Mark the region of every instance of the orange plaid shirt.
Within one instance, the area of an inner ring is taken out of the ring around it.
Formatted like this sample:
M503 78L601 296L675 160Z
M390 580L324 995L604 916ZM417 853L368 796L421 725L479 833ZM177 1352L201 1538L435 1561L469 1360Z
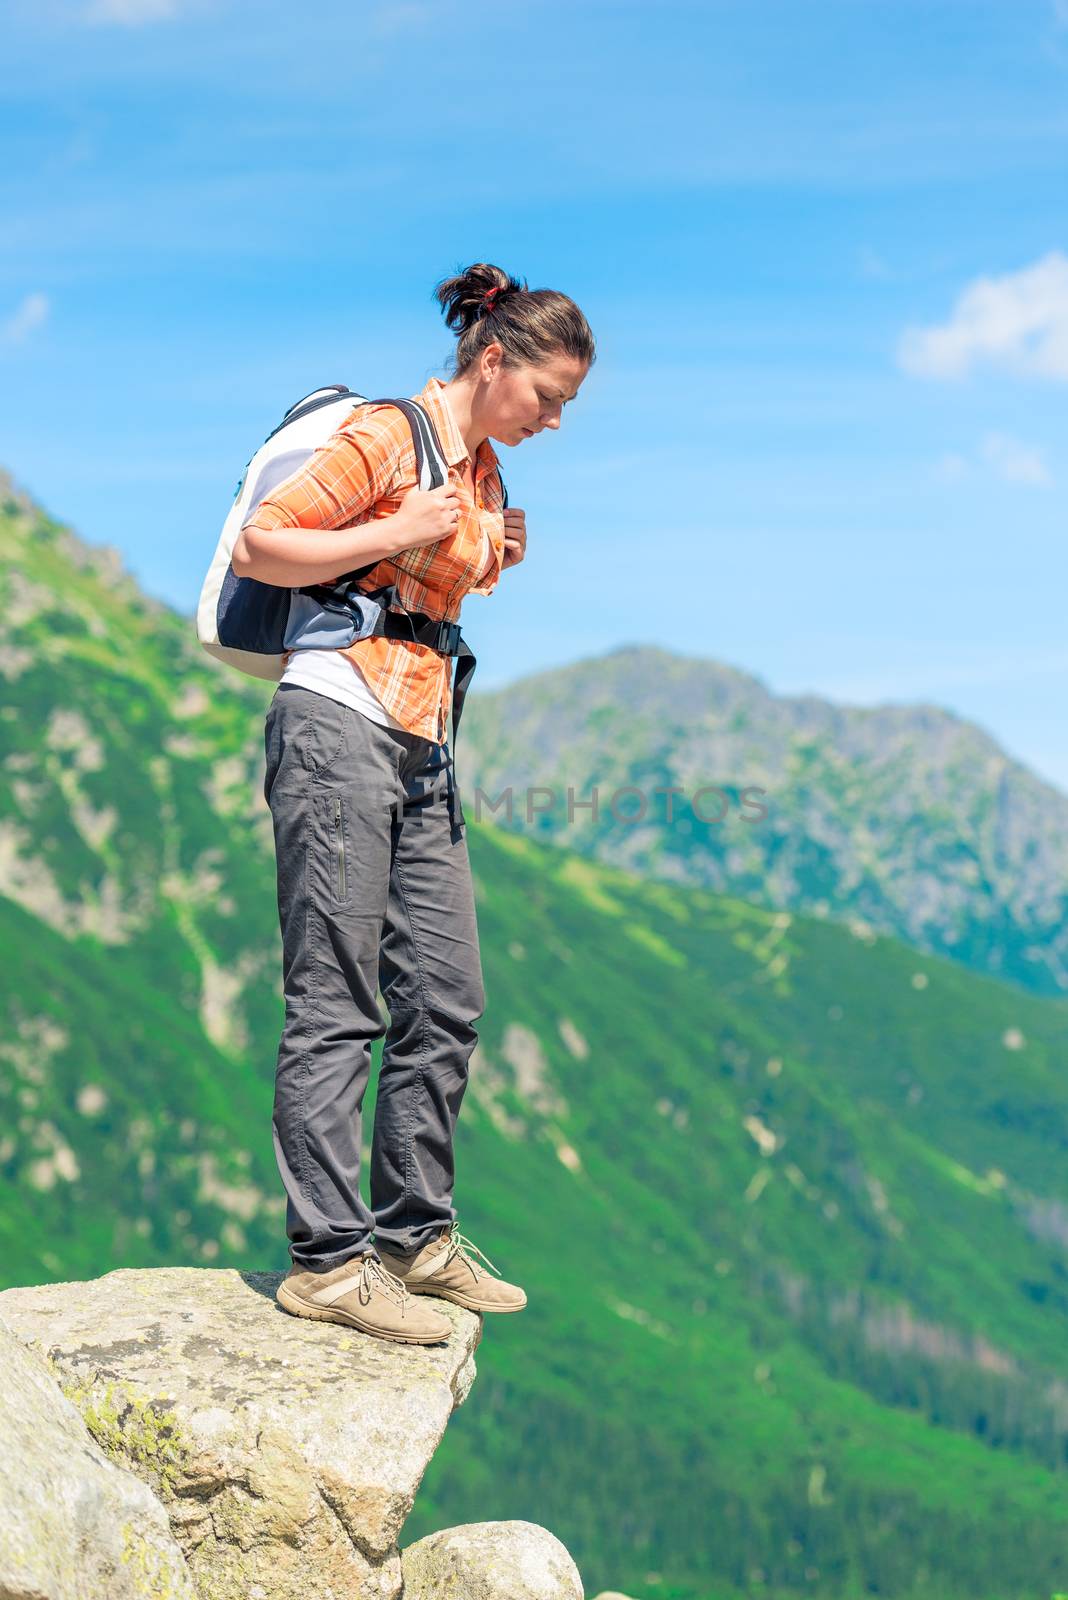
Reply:
M462 598L468 593L491 594L499 581L504 549L503 496L496 453L487 439L476 450L474 498L461 468L469 457L440 380L433 377L414 399L423 405L434 422L453 486L460 500L459 524L453 533L433 543L403 550L380 562L359 581L363 589L394 583L401 606L449 621L459 621ZM360 405L305 464L260 503L248 522L262 529L351 527L396 513L405 494L417 485L416 458L409 425L402 412L392 407ZM451 658L413 641L370 636L340 651L358 665L373 692L406 730L440 744L445 742L452 699ZM489 534L491 561L486 564L483 530Z

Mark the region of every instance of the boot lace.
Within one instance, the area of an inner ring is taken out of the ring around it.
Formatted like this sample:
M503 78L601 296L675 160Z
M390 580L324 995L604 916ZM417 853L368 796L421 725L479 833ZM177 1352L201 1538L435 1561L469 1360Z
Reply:
M368 1254L363 1260L356 1285L361 1302L367 1303L376 1287L402 1307L410 1298L409 1292L401 1280L387 1270L381 1261Z
M474 1251L499 1278L501 1273L476 1245L465 1237L459 1230L459 1218L452 1222L449 1231L449 1243L442 1266L447 1266L455 1256L459 1256L471 1270L476 1280L482 1274L482 1268L467 1255L467 1251Z

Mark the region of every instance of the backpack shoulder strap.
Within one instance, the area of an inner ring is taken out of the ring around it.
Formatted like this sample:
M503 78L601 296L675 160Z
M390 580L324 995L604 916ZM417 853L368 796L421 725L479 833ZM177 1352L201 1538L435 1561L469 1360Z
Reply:
M431 469L435 477L428 487L437 487L447 479L447 469L442 448L432 419L424 407L417 402L393 400L375 402L382 404L393 404L415 413L423 430L425 450L432 463ZM497 472L501 488L503 508L509 505L507 489L498 461ZM416 444L417 462L419 458L419 444L417 440ZM415 421L410 418L413 423L413 437L415 437Z
M357 403L392 406L398 409L405 415L411 431L416 463L417 484L420 489L428 490L440 487L447 481L447 466L434 423L422 406L410 399L391 397L367 401L357 396ZM381 563L375 561L345 575L339 583L350 583L364 576Z
M429 437L430 452L437 457L440 473L440 482L444 482L447 475L443 454L433 421L424 408L416 402L391 401L378 403L390 403L400 405L408 404L417 413L424 426L425 432ZM498 462L497 473L501 488L503 508L507 508L509 503L507 488ZM435 487L439 485L435 483L430 486Z
M435 425L426 410L416 402L406 398L388 397L370 400L349 390L335 390L321 399L310 397L287 420L296 420L297 415L305 415L317 405L337 400L341 395L352 396L353 404L387 406L395 407L405 415L410 428L415 455L418 486L422 489L434 489L442 486L447 480L447 465Z
M397 406L405 412L411 425L415 444L420 486L432 489L442 486L447 480L448 472L443 450L433 421L426 409L416 401L399 399L386 402ZM424 474L428 481L424 484Z

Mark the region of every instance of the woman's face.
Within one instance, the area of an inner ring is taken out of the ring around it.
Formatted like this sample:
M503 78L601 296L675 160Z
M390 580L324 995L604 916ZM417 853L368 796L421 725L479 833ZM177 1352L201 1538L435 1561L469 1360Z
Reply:
M490 360L488 373L484 367L486 430L492 439L509 446L517 445L546 428L559 429L563 407L574 398L589 369L588 364L560 352L535 366L505 366L498 360ZM484 360L501 348L491 345L483 354Z

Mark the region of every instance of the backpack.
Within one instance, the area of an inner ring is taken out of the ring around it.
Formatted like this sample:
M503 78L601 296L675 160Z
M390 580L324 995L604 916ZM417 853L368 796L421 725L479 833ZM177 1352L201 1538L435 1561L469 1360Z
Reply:
M391 583L369 593L356 587L357 581L380 563L369 563L335 582L288 589L234 574L230 557L239 532L265 496L300 469L317 447L326 442L355 407L362 404L392 404L404 413L411 427L419 489L430 490L445 484L448 470L432 419L418 403L405 398L372 401L340 384L315 390L292 406L245 467L202 589L197 610L197 637L210 655L251 676L278 682L284 673L284 651L300 648L344 648L356 640L373 635L419 642L457 660L452 690L452 749L454 754L463 702L476 666L476 658L461 633L459 625L403 608ZM507 491L501 477L502 503L508 505ZM454 789L450 779L450 804L454 804Z
M356 588L357 581L379 564L377 560L340 578L335 583L289 588L234 574L230 558L239 533L262 500L302 467L315 450L328 440L357 405L386 403L403 411L411 428L420 489L439 488L447 480L447 468L432 420L421 406L407 398L372 401L340 384L315 390L294 404L249 461L239 483L200 594L196 620L199 641L211 655L247 675L277 682L282 676L284 651L299 648L342 648L373 634L412 639L452 654L471 655L460 638L458 624L446 624L399 607L392 584L370 594Z

